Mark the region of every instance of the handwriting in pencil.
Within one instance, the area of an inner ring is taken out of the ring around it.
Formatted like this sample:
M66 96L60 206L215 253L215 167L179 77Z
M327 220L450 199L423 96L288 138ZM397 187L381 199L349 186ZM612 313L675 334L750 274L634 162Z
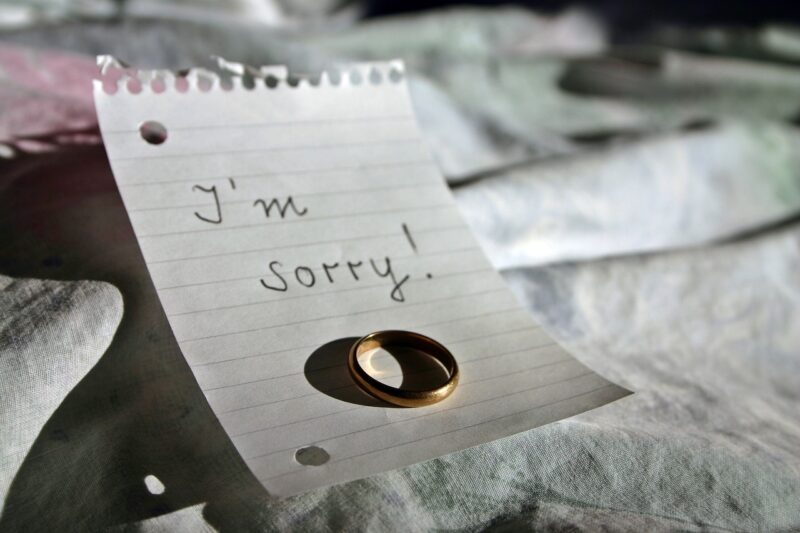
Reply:
M291 286L306 288L311 288L320 283L335 284L350 280L356 283L369 276L390 280L391 288L389 295L394 302L406 302L403 286L410 278L408 274L400 276L395 271L389 256L378 259L370 257L363 260L323 263L316 269L306 265L299 265L287 271L283 269L283 262L276 260L269 261L268 266L271 275L266 278L260 278L260 284L264 289L280 292L287 292ZM297 217L305 217L309 211L307 207L298 207L293 196L289 195L284 198L274 197L268 199L260 198L254 200L252 206L259 208L263 212L265 219L269 219L274 210L282 220L292 214ZM215 216L208 216L195 211L194 215L201 221L217 225L223 222L222 206L217 186L204 187L200 185L193 185L192 190L213 195ZM417 253L417 246L406 223L402 223L401 227L403 234L414 252ZM236 185L233 179L228 179L231 189L236 190Z
M209 218L196 211L193 213L199 220L213 224L222 224L222 212L216 186L206 187L199 185L194 185L192 188L193 191L200 191L213 194L214 201L216 212L216 219Z
M389 296L393 301L402 303L406 301L402 286L411 278L408 274L401 276L395 272L390 257L386 256L382 259L368 258L364 260L337 262L321 262L319 268L312 268L307 265L299 265L289 270L283 270L283 262L276 260L271 261L268 265L271 275L266 278L260 278L260 283L263 288L274 291L287 292L291 286L307 288L313 287L318 283L326 283L331 285L348 281L356 282L376 276L380 279L388 279L391 283ZM406 222L400 225L405 236L415 253L417 248ZM429 280L433 276L429 273L425 275Z
M266 289L285 293L292 286L308 288L314 287L317 283L326 283L331 285L350 280L356 282L376 276L380 279L388 279L391 283L390 298L397 302L405 302L405 296L403 292L403 286L411 277L407 274L399 278L394 269L389 256L380 259L368 258L366 264L363 260L330 263L322 262L319 268L314 269L306 265L300 265L288 271L280 270L284 267L281 261L273 260L267 265L272 275L267 278L260 278L260 284ZM320 275L315 274L315 269Z
M282 205L279 198L271 198L269 202L268 202L263 199L256 199L253 204L254 207L260 205L263 209L265 218L269 218L272 208L275 207L280 215L281 219L285 218L290 207L297 217L302 217L308 213L308 208L302 208L298 209L295 204L292 196L288 196Z
M282 220L290 214L290 210L298 217L302 217L308 214L308 208L304 207L298 207L292 195L288 195L283 200L279 197L275 197L267 199L259 198L252 203L253 207L260 207L266 219L269 219L274 208ZM216 214L213 216L208 216L197 211L193 214L200 220L207 223L218 225L223 222L222 204L220 199L220 195L216 185L206 187L199 185L193 185L192 188L193 193L198 191L213 195L213 210ZM236 190L236 183L232 178L228 178L228 183L232 190Z

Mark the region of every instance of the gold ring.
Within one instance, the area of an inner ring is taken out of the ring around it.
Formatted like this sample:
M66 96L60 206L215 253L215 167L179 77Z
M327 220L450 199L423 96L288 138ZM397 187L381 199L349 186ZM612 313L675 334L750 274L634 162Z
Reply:
M459 370L455 358L443 345L428 337L417 333L397 330L384 330L368 334L354 343L349 352L348 365L349 373L359 387L374 397L394 405L405 407L422 407L442 401L454 391L459 381ZM449 375L447 382L438 388L426 390L407 390L389 386L370 376L360 365L358 359L359 355L377 348L391 346L412 348L420 351L442 363Z

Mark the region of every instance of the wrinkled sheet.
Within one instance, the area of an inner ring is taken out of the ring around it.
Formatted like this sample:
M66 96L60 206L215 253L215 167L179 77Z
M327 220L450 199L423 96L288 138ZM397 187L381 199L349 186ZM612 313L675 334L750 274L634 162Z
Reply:
M2 463L0 487L6 487L0 530L299 530L562 529L630 531L717 530L792 530L800 528L800 181L799 151L800 67L792 63L792 29L781 28L781 41L766 29L715 40L698 31L660 31L625 49L608 49L603 27L578 12L550 19L514 10L456 10L358 25L337 31L267 33L254 27L131 19L115 24L78 23L16 32L5 40L89 54L110 52L142 65L172 67L201 63L209 51L251 63L279 62L320 63L335 58L403 57L412 69L412 95L424 132L466 218L494 263L537 320L584 364L637 394L590 413L404 469L283 500L272 499L249 474L208 407L172 337L152 287L95 133L87 77L49 87L29 74L90 65L91 57L5 47L0 55L4 168L0 183L0 316L2 455L18 454ZM17 118L26 109L53 107L43 130Z

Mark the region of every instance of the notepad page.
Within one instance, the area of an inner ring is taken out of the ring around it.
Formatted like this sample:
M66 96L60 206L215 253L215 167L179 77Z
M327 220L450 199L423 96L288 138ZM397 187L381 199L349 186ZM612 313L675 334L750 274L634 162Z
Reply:
M482 253L422 141L399 62L355 65L301 81L268 73L263 79L226 81L196 73L180 79L163 72L128 72L120 80L95 81L95 100L108 157L149 271L178 343L211 407L245 462L270 493L283 496L412 464L558 420L610 402L629 393L593 373L556 344L520 305ZM448 399L429 407L402 409L355 399L360 391L341 377L342 358L317 366L311 364L320 347L382 329L414 330L440 341L453 353L461 369L461 382ZM154 145L144 139L139 127L149 120L164 128L167 140ZM325 452L322 464L300 464L295 453L311 445Z

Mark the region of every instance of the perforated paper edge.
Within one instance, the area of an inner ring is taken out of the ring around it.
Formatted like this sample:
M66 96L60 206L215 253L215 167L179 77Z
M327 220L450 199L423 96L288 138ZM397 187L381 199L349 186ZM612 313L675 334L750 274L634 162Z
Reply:
M304 87L366 87L388 83L400 83L405 77L405 68L402 60L334 64L321 70L310 72L293 71L285 65L273 65L255 66L229 61L219 57L212 57L208 68L198 67L179 70L135 68L110 55L101 55L97 57L99 73L94 82L94 89L110 95L122 92L130 94L158 94L168 92L180 93L193 92L218 92L268 90L283 87L295 88Z

